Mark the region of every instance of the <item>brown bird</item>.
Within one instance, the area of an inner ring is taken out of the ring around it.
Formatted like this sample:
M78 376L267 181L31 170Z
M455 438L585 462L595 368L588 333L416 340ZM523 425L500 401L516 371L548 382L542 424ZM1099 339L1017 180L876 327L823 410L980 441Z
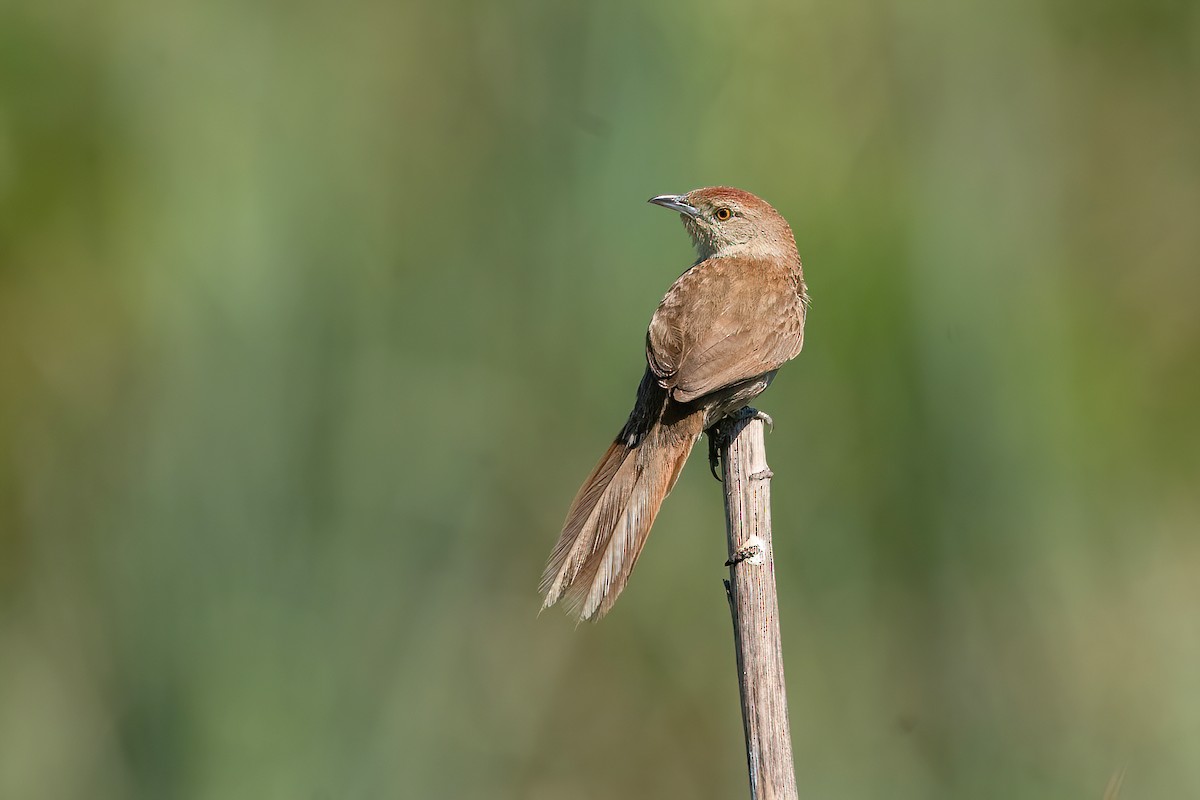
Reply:
M571 611L583 620L606 615L627 582L663 500L674 486L697 439L719 421L739 410L768 387L780 366L801 352L808 297L792 228L770 204L747 192L726 186L653 197L649 202L678 212L697 250L698 260L673 283L651 319L646 340L647 368L638 388L635 406L623 428L576 495L540 583L546 608L565 598Z

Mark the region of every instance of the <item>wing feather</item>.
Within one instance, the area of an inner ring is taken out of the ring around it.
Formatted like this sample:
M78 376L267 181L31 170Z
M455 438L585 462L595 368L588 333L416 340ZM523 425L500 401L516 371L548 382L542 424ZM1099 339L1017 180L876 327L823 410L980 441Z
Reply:
M687 403L721 389L779 368L783 363L795 357L802 349L806 294L796 272L777 262L738 258L716 258L698 264L676 280L654 315L647 334L647 360L660 385L678 402Z

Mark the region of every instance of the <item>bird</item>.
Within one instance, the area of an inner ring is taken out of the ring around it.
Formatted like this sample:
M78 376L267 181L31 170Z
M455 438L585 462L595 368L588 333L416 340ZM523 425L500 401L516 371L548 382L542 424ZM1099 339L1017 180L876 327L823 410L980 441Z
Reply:
M772 382L779 367L801 353L809 296L791 226L769 203L744 190L720 186L696 189L683 195L657 195L647 202L677 212L696 250L696 260L670 287L651 318L645 341L646 366L629 418L575 496L539 584L545 609L563 600L568 612L582 621L597 620L607 614L626 585L664 499L673 488L694 445L706 430L715 443L714 425L740 412Z

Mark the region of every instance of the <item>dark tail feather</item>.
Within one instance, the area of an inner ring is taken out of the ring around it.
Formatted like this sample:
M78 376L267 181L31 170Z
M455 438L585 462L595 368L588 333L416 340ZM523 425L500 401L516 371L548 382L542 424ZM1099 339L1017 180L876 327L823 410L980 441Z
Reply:
M609 611L627 582L663 500L675 484L693 446L703 430L704 415L702 411L666 425L657 422L638 445L632 449L622 441L614 442L577 494L543 576L540 589L545 595L546 608L565 597L569 608L582 619L599 618Z

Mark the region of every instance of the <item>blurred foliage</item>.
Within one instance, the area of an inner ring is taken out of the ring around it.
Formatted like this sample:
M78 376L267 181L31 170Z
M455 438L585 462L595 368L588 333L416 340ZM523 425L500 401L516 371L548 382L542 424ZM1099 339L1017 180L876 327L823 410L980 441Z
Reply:
M720 492L696 458L667 504L627 593L603 624L576 628L557 611L537 616L536 579L573 492L624 419L642 369L643 330L659 297L692 256L676 218L643 203L652 195L727 182L766 196L793 222L814 298L805 351L759 402L778 422L770 440L783 622L797 767L804 796L832 798L1100 798L1111 775L1125 767L1124 797L1200 796L1200 313L1200 6L1175 0L776 3L188 2L9 2L0 14L0 798L730 798L747 792L729 623L720 583L724 550Z

